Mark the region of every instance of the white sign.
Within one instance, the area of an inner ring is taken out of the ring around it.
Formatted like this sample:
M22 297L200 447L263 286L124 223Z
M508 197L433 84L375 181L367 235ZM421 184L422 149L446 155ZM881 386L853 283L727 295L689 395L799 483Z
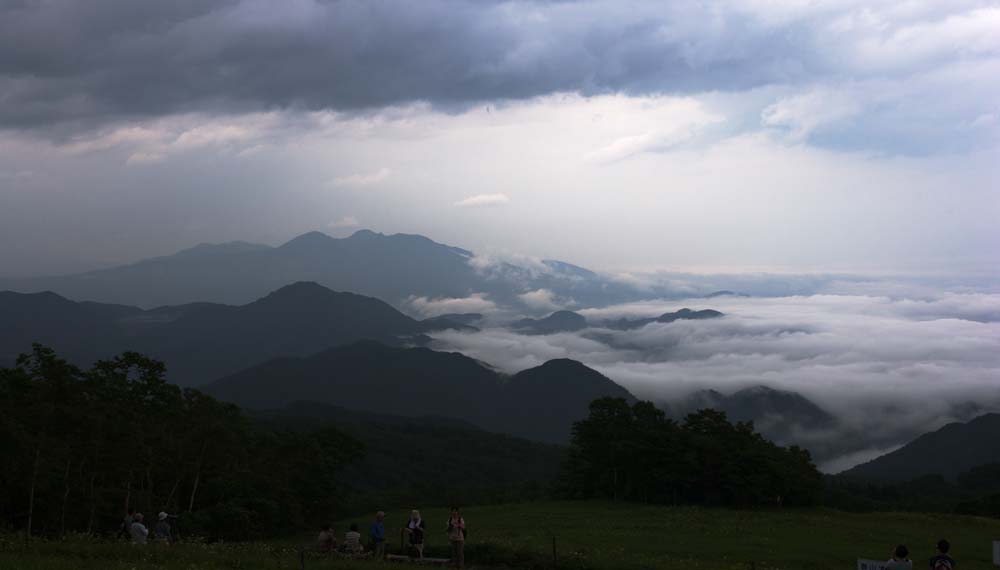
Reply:
M993 541L993 564L999 566L1000 566L1000 541Z
M857 570L885 570L887 566L887 561L881 561L862 559L857 559Z

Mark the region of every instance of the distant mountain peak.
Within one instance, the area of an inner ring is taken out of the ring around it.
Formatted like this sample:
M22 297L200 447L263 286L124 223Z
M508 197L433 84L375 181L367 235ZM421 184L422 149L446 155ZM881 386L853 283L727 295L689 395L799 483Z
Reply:
M292 239L280 246L281 248L286 249L324 245L336 242L336 238L330 236L319 231L311 231L300 235Z
M281 287L265 296L263 299L271 299L287 297L299 297L306 295L313 297L320 295L325 296L334 294L336 292L313 281L300 281Z

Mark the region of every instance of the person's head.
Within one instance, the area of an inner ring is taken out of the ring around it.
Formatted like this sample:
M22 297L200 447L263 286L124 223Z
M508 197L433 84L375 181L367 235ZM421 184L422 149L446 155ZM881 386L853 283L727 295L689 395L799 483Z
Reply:
M947 554L950 549L950 543L946 539L942 539L938 541L936 548L939 553L943 554Z
M420 514L418 510L415 509L411 511L411 519L416 520L420 519Z
M460 516L460 512L459 507L455 506L452 506L450 510L452 518L456 518Z
M384 511L378 511L375 516L375 520L380 522L384 520L385 516L385 515Z
M137 512L133 516L134 520L138 522L141 522L143 519L144 518L142 514Z
M331 525L329 524L323 524L321 527L321 531L325 531L329 532L331 529Z
M161 512L159 513L158 514L158 519L159 521L163 521L167 519L168 518L168 514L165 512Z
M352 523L349 528L350 528L350 531L354 532L358 532L358 528L359 528L357 523Z
M894 558L900 560L904 560L908 557L909 551L905 545L898 545L894 551Z

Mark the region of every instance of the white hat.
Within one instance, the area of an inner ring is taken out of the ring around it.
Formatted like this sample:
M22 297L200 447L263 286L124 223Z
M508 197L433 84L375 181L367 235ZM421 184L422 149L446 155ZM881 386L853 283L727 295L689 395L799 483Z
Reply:
M166 519L168 516L169 515L165 512L160 512L158 515L158 519L161 521Z

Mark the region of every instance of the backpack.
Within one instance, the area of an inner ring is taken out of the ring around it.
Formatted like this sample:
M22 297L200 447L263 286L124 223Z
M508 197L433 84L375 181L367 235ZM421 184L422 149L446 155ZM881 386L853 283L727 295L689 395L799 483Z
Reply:
M933 570L954 570L954 566L952 560L948 558L943 557L937 560L936 560L932 569Z

